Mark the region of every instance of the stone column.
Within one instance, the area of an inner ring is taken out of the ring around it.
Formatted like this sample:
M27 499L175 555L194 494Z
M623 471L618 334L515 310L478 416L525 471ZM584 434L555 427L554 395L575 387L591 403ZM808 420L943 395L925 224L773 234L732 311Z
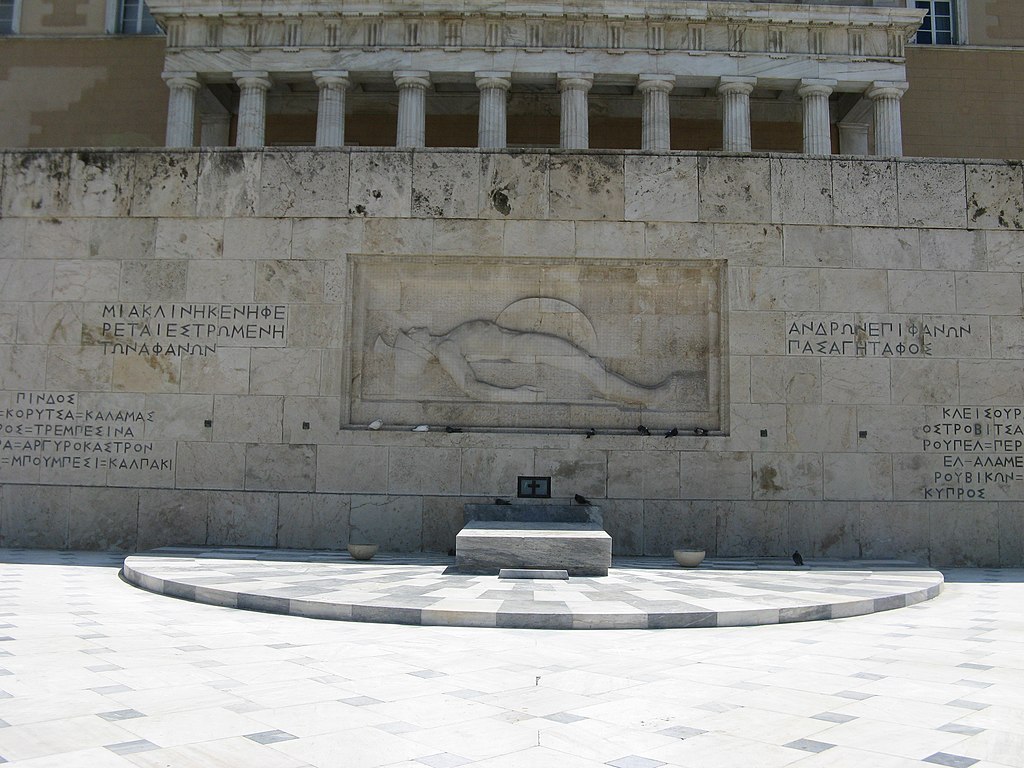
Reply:
M248 71L232 73L240 89L240 95L236 139L236 147L260 147L264 146L266 106L266 95L272 83L267 72Z
M669 94L675 85L675 77L671 75L641 74L638 78L638 88L643 96L642 119L642 150L661 151L670 150L670 125Z
M588 93L593 83L593 75L588 73L558 73L558 87L561 93L560 134L560 147L564 149L589 149Z
M327 147L340 147L344 145L345 109L345 94L350 84L347 71L314 71L312 75L319 90L319 97L317 119L316 146Z
M804 79L796 90L803 102L803 153L814 155L830 155L832 150L831 141L829 98L836 85L836 80L812 79Z
M858 155L865 156L869 154L868 143L869 126L865 123L849 123L841 122L838 124L839 134L840 152L845 155Z
M167 147L190 147L194 145L196 95L200 86L197 74L193 72L170 73L165 71L162 76L170 90L165 143Z
M476 72L476 84L480 92L478 127L478 147L489 149L501 149L507 147L507 122L506 111L507 93L511 84L511 72Z
M723 101L723 150L727 152L751 152L751 142L749 96L757 82L755 77L721 77L718 89Z
M426 91L431 83L428 71L395 71L394 78L399 90L398 121L396 147L417 148L425 146L425 103Z
M865 95L874 102L875 154L881 156L890 156L897 157L903 155L901 112L900 101L908 86L906 82L875 81Z

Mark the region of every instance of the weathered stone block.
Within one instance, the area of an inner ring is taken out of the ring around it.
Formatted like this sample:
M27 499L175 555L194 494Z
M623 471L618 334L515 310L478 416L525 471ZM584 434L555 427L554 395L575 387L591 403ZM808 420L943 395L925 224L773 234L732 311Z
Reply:
M259 208L263 151L218 150L206 150L200 154L197 186L197 215L214 217L255 215Z
M202 545L206 543L208 515L208 491L167 490L155 489L140 494L138 517L138 537L137 546L140 551L166 546L181 545Z
M890 227L896 225L898 216L896 163L891 160L839 159L832 161L832 170L834 205L834 224L839 225L872 226Z
M832 161L823 159L772 158L771 165L772 216L774 221L786 224L814 224L827 225L833 223Z
M257 263L256 274L256 297L258 301L284 303L290 302L317 303L323 301L324 283L324 261L278 260L262 260Z
M888 358L827 358L822 360L822 399L824 403L885 404L890 403L890 362Z
M278 443L282 440L283 398L279 396L250 396L216 395L214 401L213 440L227 442Z
M787 267L765 268L750 268L740 267L729 269L729 286L730 308L738 310L782 310L805 311L818 309L820 292L818 272L810 269Z
M821 403L821 381L820 358L812 357L794 357L772 356L770 357L752 357L750 361L750 382L752 402L763 403Z
M209 518L206 544L217 546L235 546L274 547L277 542L278 514L278 495L274 493L231 492L212 494L209 499Z
M630 154L624 157L625 220L655 222L697 222L698 212L697 158L693 157Z
M775 557L784 556L790 552L787 536L789 505L766 503L753 504L719 503L716 507L716 549L718 557Z
M954 275L949 272L929 272L921 270L895 270L888 273L890 304L890 311L908 313L931 312L955 312L957 308Z
M670 556L674 548L688 548L703 549L712 557L717 555L716 514L721 502L665 500L645 500L643 504L644 556Z
M858 227L851 230L852 238L853 266L866 268L907 269L919 269L921 265L919 229L911 229Z
M920 232L920 245L921 267L927 270L952 270L957 271L984 270L988 268L985 232L977 232L923 229Z
M480 200L480 155L475 152L448 153L444 152L414 154L412 173L412 213L413 217L468 219L476 218L479 212Z
M1020 163L992 164L966 163L967 223L968 228L1024 230L1024 172Z
M823 453L824 498L838 500L863 500L868 501L893 499L892 481L892 462L889 454L856 453Z
M67 487L26 486L22 485L4 485L0 491L0 503L2 507L0 518L0 544L6 547L66 549L68 545L69 508L69 492Z
M406 552L419 551L422 545L422 501L420 497L357 496L352 498L350 517L349 542L358 543L377 543L382 551Z
M161 217L194 216L196 212L200 153L195 152L142 152L135 155L135 176L132 197L131 215L137 217Z
M5 216L45 217L59 216L68 212L69 198L70 155L62 152L26 151L3 155L3 180L1 213Z
M349 153L319 149L315 152L279 150L264 151L260 183L259 213L263 216L318 217L334 217L347 215L348 209L350 158Z
M373 494L386 494L388 478L388 448L384 446L358 445L320 445L317 452L317 480L316 487L318 492L335 492Z
M679 452L672 450L662 451L608 451L608 497L613 498L666 499L677 499L680 495L680 467ZM647 441L664 438L651 436Z
M765 224L724 224L713 224L713 254L715 258L728 259L731 266L781 266L783 262L783 227L779 225Z
M753 477L753 497L757 499L778 500L821 500L822 488L822 459L820 453L793 453L754 453L752 457Z
M819 266L838 267L850 267L853 263L852 230L848 228L809 226L790 226L784 228L785 247L784 262L787 266L796 266L815 267Z
M71 261L55 261L54 266L52 295L55 300L93 302L107 299L116 293L120 278L121 262L110 260L93 260L87 261L73 260Z
M136 549L139 499L140 491L136 489L114 488L91 488L71 487L69 491L69 533L68 548L73 549L132 551Z
M900 359L891 361L891 376L892 402L896 404L946 404L959 402L958 371L958 364L956 360L946 360L930 359L926 360Z
M189 442L179 441L177 446L175 479L177 488L220 489L241 489L245 487L246 444L238 443Z
M388 450L387 481L388 492L392 494L421 494L442 495L459 494L461 479L461 452L459 448L443 448L435 446L406 447L393 446Z
M76 216L119 217L128 215L131 207L135 165L134 156L114 151L83 151L69 155L68 195L68 212Z
M320 352L316 350L297 348L256 348L252 350L250 380L250 393L256 395L315 395L319 393L320 370Z
M248 393L250 369L250 349L244 348L218 347L216 354L200 356L188 356L181 361L181 391L192 393L227 394L243 394Z
M548 216L548 172L550 158L549 154L533 153L512 154L502 153L482 153L481 158L480 217L495 219L542 219Z
M758 157L702 156L698 160L700 208L700 220L711 222L756 222L771 221L771 165L769 159Z
M411 215L412 165L411 154L406 152L367 151L353 153L350 157L350 169L348 203L348 215L355 216L407 217Z
M813 405L791 404L786 407L787 419L787 448L803 452L814 451L842 451L855 449L857 429L856 408L851 405Z
M549 216L556 219L573 220L606 219L621 221L624 215L624 185L622 157L617 155L574 155L560 154L551 157L549 165Z
M649 258L682 259L710 259L721 256L715 251L714 231L713 226L705 223L679 223L653 222L646 225L646 253ZM720 257L731 259L736 258L742 261L743 254L729 254Z
M680 454L680 474L681 496L690 499L751 499L751 458L749 453L743 452L718 453L693 451L685 451Z
M286 493L279 496L277 546L283 548L343 550L349 540L349 523L350 501L349 496L322 494Z
M291 445L251 444L246 447L245 470L245 489L250 490L289 491L311 491L315 489L316 466L316 446L308 445Z
M1008 274L974 272L956 274L956 296L958 312L975 315L1019 315L1024 308L1022 294L1021 275L1016 273Z
M249 303L255 300L255 264L251 261L218 260L214 261L193 261L189 264L186 285L186 294L192 302L226 303Z
M168 260L135 261L127 260L122 262L120 289L119 298L126 301L142 301L165 302L184 301L186 293L188 261L182 259Z
M965 228L967 223L965 204L966 198L966 183L965 168L963 162L939 161L924 161L918 162L905 160L897 164L899 192L899 225L904 226L917 226L943 228Z
M223 251L223 232L224 224L222 219L188 219L162 218L157 221L156 237L154 249L155 258L188 260L209 259L221 259Z

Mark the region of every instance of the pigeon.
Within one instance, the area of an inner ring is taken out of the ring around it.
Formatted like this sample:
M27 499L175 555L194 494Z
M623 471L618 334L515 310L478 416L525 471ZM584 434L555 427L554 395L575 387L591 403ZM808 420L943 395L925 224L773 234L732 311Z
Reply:
M706 428L698 427L694 429L695 435L700 436L706 436L710 433Z
M412 429L413 432L429 432L429 425L425 424L422 424L417 426Z
M803 558L799 552L795 550L792 555L793 562L798 566L804 565L804 561Z
M651 434L648 428L641 423L637 428L638 432L643 435L648 436Z
M590 439L591 438L597 434L595 429L591 427L586 431L585 435L586 439Z
M665 433L665 438L671 438L677 436L679 433L679 429L674 427Z
M375 431L380 430L384 423L382 419L377 419L368 424L368 429Z
M463 430L460 428L449 425L445 427L445 432L450 434L453 433L461 433Z
M495 498L494 501L495 505L503 506L507 506L513 504L510 500L502 498Z
M574 495L574 500L577 504L582 505L590 505L590 501L583 496L578 493Z

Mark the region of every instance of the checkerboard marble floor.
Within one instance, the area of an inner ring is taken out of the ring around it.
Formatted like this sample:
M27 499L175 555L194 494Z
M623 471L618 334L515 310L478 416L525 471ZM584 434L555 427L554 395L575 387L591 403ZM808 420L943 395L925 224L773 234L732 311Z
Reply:
M601 632L401 625L328 621L239 610L172 599L135 588L118 578L122 558L101 554L0 550L0 759L21 766L219 768L478 766L482 768L695 767L905 768L935 766L1024 767L1024 570L949 570L940 596L906 608L835 620L755 626Z
M823 561L799 568L787 560L711 560L698 569L682 569L667 558L616 558L608 576L596 578L577 577L567 580L511 579L454 573L454 558L426 555L379 555L371 562L354 561L347 553L252 549L169 547L126 558L123 573L130 582L159 593L212 604L318 618L412 624L561 629L673 628L751 625L836 618L898 608L935 597L941 588L942 575L934 570L908 567L889 561Z

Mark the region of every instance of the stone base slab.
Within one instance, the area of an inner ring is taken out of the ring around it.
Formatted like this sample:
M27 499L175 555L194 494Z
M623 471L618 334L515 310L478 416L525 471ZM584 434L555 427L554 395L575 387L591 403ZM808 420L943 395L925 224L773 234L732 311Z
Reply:
M496 573L503 568L565 569L570 576L606 576L611 563L611 537L596 524L548 523L496 521L474 521L467 524L456 537L456 566L460 571L468 573Z

